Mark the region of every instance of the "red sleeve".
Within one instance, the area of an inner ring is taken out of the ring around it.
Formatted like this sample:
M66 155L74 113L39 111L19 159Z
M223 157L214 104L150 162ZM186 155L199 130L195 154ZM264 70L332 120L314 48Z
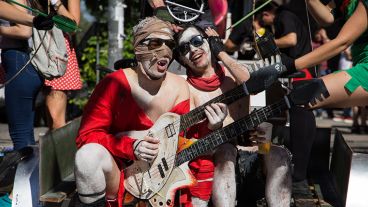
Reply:
M79 148L85 144L90 143L97 143L103 146L114 156L130 160L134 160L136 159L133 152L133 144L135 140L128 136L116 137L110 131L112 123L114 105L119 97L117 94L121 93L123 88L122 84L114 73L105 78L97 85L84 110L82 121L76 141L77 147Z

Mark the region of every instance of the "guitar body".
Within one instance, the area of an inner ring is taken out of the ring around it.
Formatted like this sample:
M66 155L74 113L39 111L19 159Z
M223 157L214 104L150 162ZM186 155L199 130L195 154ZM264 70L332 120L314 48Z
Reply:
M158 138L160 139L159 150L158 154L154 161L150 163L143 161L135 161L134 163L124 170L125 177L124 184L125 189L135 197L142 199L149 199L159 192L164 186L173 170L177 151L180 122L180 116L170 112L162 115L149 130L143 131L133 131L124 133L124 134L138 139L142 139L147 135Z
M138 173L134 174L134 168L137 169L139 165L137 161L132 165L136 166L133 168L129 167L129 171L125 170L125 173L129 172L133 172L128 181L126 174L125 183L125 188L130 193L125 193L124 198L124 206L139 207L151 206L156 207L170 207L174 206L175 195L177 190L191 186L196 185L196 180L189 169L188 162L186 162L178 166L173 167L171 173L167 175L167 178L161 188L150 196L147 203L147 198L140 197L133 194L135 190L131 184L129 190L127 184L133 178L137 177L141 178L143 173ZM197 141L193 139L188 139L179 136L179 139L177 139L177 148L169 149L177 153L189 147ZM161 149L161 141L160 143L160 151ZM147 165L141 165L140 167L145 166ZM150 204L149 206L148 201Z
M196 184L196 180L192 174L188 166L188 162L186 162L179 166L174 168L167 181L163 188L151 198L149 200L150 204L154 207L170 207L174 206L174 204L175 194L177 190L190 186L192 186Z
M148 200L143 200L135 197L128 192L125 192L123 203L123 206L132 207L170 207L174 206L175 195L177 190L190 186L196 185L196 180L191 173L188 165L188 161L180 166L174 168L167 181L165 185L152 197Z

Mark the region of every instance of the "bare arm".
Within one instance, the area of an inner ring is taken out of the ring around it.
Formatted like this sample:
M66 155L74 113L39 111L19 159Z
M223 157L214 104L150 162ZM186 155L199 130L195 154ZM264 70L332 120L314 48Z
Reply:
M280 38L276 39L275 40L276 45L280 48L287 48L296 46L297 42L297 37L296 33L292 32Z
M0 35L1 35L12 38L19 39L28 39L32 34L32 29L31 27L20 24L16 24L13 26L0 26ZM18 6L14 6L21 12L25 14L26 14L26 9L23 8ZM20 0L19 3L25 4L27 3L23 0ZM7 11L6 13L8 13Z
M68 8L66 8L62 3L57 9L57 5L59 5L59 1L54 7L55 9L59 15L62 15L67 17L73 20L79 25L80 19L80 0L68 0Z
M327 26L333 23L334 21L334 17L331 13L332 8L336 7L335 6L333 1L332 1L327 5L322 4L320 1L321 0L308 0L307 2L309 11L317 22L322 26Z
M162 0L150 0L148 1L150 5L153 9L155 9L159 7L165 6L164 1Z
M30 26L32 26L33 16L30 15L17 9L9 4L3 1L0 1L0 18L3 19L5 19L14 22Z
M301 69L314 66L319 63L328 59L338 54L343 51L357 39L362 34L367 30L368 21L367 18L367 12L365 7L362 2L359 2L357 8L353 14L344 25L336 38L324 44L320 47L313 51L295 60L295 65L297 69Z
M242 83L248 80L250 76L250 75L245 65L239 63L225 52L220 52L218 56L219 58L224 64L231 74L236 80L238 84Z
M250 76L250 75L246 67L246 66L243 65L239 63L234 59L227 54L226 52L222 51L218 54L218 57L224 64L235 78L238 83L241 83L248 80ZM205 32L209 37L212 36L218 37L218 33L213 29L209 27L208 27Z

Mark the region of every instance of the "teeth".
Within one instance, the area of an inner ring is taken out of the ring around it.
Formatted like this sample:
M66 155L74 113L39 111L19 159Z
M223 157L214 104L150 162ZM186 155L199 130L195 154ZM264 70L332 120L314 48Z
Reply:
M195 60L200 58L201 56L201 54L196 54L198 55L194 55L192 58L192 60Z
M165 60L161 60L156 63L161 66L162 66L166 65L167 61Z

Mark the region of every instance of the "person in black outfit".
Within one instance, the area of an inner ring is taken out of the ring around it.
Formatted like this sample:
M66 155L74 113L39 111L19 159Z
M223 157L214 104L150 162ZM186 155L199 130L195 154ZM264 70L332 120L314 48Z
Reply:
M279 47L281 52L293 58L297 58L311 51L311 47L308 30L297 16L283 7L274 2L273 1L261 10L263 24L273 27L276 45ZM293 155L294 170L293 175L293 183L306 180L307 168L310 154L316 131L316 124L313 112L301 107L293 107L289 110L290 118L290 142L287 147L289 148ZM257 2L257 5L261 5L265 1L261 1Z
M256 52L255 51L250 43L253 42L253 33L252 18L248 18L240 24L232 29L230 34L228 38L225 42L225 49L227 53L232 53L239 50L237 59L242 60L252 60ZM232 0L228 8L231 10L231 20L233 24L239 20L248 13L251 12L253 3L252 1Z

